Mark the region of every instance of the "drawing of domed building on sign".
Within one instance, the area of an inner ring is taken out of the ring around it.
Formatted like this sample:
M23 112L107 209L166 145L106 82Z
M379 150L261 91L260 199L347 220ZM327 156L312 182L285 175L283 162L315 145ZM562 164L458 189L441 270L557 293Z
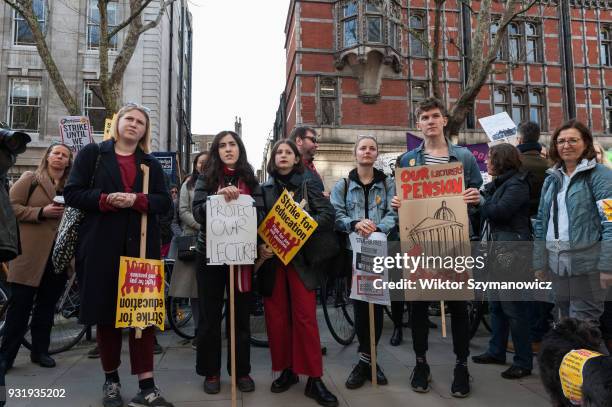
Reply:
M420 246L424 254L428 256L457 256L462 255L461 247L464 225L456 220L455 213L446 205L446 201L442 201L440 208L437 209L433 217L426 217L409 231L409 235L410 239L415 246Z

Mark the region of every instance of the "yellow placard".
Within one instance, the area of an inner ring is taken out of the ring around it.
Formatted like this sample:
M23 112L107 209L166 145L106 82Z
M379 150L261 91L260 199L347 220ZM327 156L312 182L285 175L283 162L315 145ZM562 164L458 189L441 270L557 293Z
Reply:
M597 205L599 210L602 217L605 222L612 222L612 199L605 199L597 201Z
M305 211L296 203L286 190L284 190L258 229L258 234L286 266L290 262L318 226L317 222Z
M573 404L580 405L582 401L583 368L588 360L592 358L602 356L602 354L588 350L581 349L579 350L573 350L565 355L559 369L559 374L564 396Z
M121 256L120 260L119 279L115 327L120 328L144 328L154 325L163 330L165 318L164 277L163 261Z
M117 117L117 115L115 112L112 119L105 119L105 123L104 130L103 140L107 140L111 138L112 133L112 129Z

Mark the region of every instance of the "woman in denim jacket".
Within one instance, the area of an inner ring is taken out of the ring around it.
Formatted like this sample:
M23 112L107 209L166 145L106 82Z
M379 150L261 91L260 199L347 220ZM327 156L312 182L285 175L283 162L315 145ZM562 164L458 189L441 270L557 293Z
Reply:
M605 209L612 197L612 170L596 162L592 135L586 125L572 119L554 132L550 147L550 156L556 165L547 171L548 175L543 186L537 217L534 227L536 241L542 241L535 246L534 267L537 276L543 277L544 271L551 270L555 300L560 317L573 317L598 323L604 307L605 287L612 283L612 223Z
M346 233L357 232L360 236L367 237L376 231L388 234L395 229L397 222L397 213L391 207L391 201L395 193L395 187L393 179L373 167L378 155L378 145L376 139L370 136L364 136L359 138L355 145L354 152L358 166L349 173L348 180L342 179L334 186L331 196L331 200L336 212L335 226L338 231ZM355 327L359 343L359 362L349 376L345 384L348 389L355 389L361 387L367 379L371 380L369 322L368 303L363 301L354 301ZM376 344L379 340L382 332L383 307L375 304L375 320ZM387 384L387 380L381 369L377 366L377 382L381 385ZM350 244L347 239L346 248L350 250Z

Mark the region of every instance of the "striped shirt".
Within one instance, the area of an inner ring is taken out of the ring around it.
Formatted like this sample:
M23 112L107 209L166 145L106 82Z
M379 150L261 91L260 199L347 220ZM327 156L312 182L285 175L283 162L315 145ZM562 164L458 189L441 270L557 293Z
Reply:
M444 156L440 157L438 156L434 156L427 153L424 153L424 157L425 165L440 164L445 164L449 162L449 156Z

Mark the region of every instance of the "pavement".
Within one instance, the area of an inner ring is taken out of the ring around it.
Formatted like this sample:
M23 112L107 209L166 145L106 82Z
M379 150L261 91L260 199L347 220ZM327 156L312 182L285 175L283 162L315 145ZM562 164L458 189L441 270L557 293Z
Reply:
M422 394L413 392L409 387L410 375L415 363L409 328L404 329L404 341L398 348L388 345L393 325L386 319L384 331L378 349L378 362L388 377L389 385L375 388L369 383L357 390L347 390L344 383L357 359L357 343L344 347L334 342L321 316L319 323L322 345L327 347L327 353L323 358L324 380L329 390L337 396L341 407L393 407L397 406L456 407L512 407L516 406L549 407L550 403L541 383L536 366L532 375L521 380L512 381L501 378L500 374L506 366L468 364L472 378L472 392L468 398L462 399L453 398L450 394L454 361L451 337L442 338L440 328L431 331L428 358L433 378L430 393ZM45 369L30 363L28 350L22 347L13 368L6 377L6 389L65 389L65 398L8 398L7 405L16 407L51 406L102 407L102 386L104 379L99 360L87 358L86 353L94 345L90 342L83 342L69 351L56 355L57 368ZM164 348L164 353L155 356L155 381L165 398L174 403L174 407L225 407L231 405L230 378L223 372L221 393L214 395L205 394L202 388L203 378L195 374L195 352L189 343L170 331L158 333L158 340ZM280 394L271 394L269 387L273 379L268 348L252 348L252 376L256 385L255 392L242 394L238 391L238 407L260 407L316 407L316 402L304 396L305 377L287 392ZM137 379L129 374L129 358L127 340L125 336L122 353L123 364L120 368L122 391L126 406L138 390ZM482 328L471 343L471 355L480 354L486 350L488 333ZM431 318L440 325L439 319ZM224 342L224 353L228 350Z

